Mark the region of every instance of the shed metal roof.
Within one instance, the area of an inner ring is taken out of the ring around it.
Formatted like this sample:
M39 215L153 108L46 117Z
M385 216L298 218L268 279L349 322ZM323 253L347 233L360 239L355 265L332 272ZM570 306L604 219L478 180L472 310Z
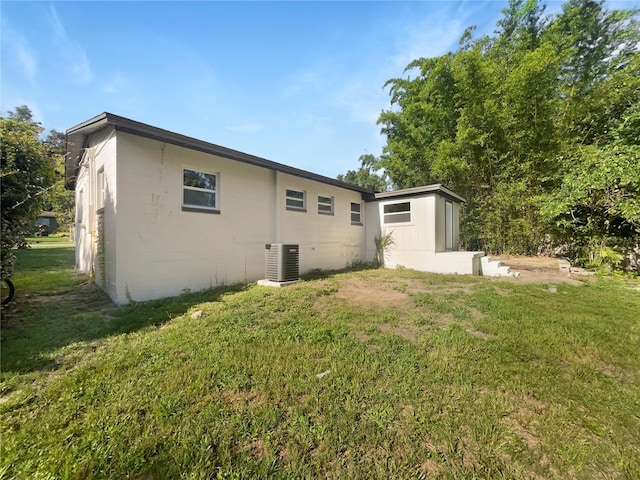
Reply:
M390 200L396 198L419 196L423 196L424 194L437 193L454 201L459 202L466 203L465 199L459 195L440 184L431 184L433 185L422 186L386 192L375 193L375 200Z

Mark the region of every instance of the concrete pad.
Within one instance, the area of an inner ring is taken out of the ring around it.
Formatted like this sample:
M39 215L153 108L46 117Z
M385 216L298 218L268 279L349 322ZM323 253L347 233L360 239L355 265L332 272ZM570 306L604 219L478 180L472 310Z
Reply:
M261 279L263 280L258 280L257 284L262 286L266 286L279 288L288 286L296 284L300 282L302 280L298 279L293 281L279 282L277 282L265 279Z

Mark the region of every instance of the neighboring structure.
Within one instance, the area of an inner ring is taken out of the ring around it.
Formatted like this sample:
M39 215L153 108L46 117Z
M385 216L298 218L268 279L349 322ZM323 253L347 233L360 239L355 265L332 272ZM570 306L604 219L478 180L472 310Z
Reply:
M58 224L55 213L50 211L42 211L38 217L35 221L32 229L32 233L38 234L41 229L46 227L47 234L56 233L58 228Z
M465 200L440 185L374 194L360 187L157 128L108 113L104 113L67 131L66 186L76 191L76 265L78 270L94 274L96 282L119 304L176 295L186 290L199 290L222 284L253 281L264 278L265 243L299 243L300 273L316 269L341 269L356 261L371 261L375 252L374 237L393 231L395 243L385 258L387 267L401 266L440 273L480 273L480 252L458 252L459 205Z

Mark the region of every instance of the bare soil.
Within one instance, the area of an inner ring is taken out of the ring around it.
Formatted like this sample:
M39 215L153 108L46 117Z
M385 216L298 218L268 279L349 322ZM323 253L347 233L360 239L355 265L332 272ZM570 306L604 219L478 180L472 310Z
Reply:
M496 256L492 255L491 258L498 261L516 271L520 273L520 277L511 279L515 282L528 283L544 283L553 284L564 283L574 285L581 285L589 276L584 274L570 273L560 270L560 262L559 258L547 257L511 256L510 255Z

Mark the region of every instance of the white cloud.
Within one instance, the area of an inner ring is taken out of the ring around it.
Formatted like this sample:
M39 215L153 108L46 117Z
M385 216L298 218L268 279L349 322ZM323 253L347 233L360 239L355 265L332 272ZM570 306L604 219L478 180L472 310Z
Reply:
M34 83L37 71L37 65L36 54L28 46L23 43L18 43L15 47L19 59L26 77L31 83Z
M396 71L400 72L411 62L419 58L428 58L442 55L451 49L451 46L457 43L466 25L462 20L447 18L447 15L438 14L435 20L431 18L415 24L405 31L405 36L399 40L397 47L397 52L391 60L391 64L395 67Z
M37 53L31 47L23 36L10 28L3 22L2 28L3 54L9 56L13 55L26 80L32 84L36 84L36 77L38 69Z
M54 35L54 43L60 51L60 57L67 67L67 69L74 82L80 84L86 84L90 83L93 77L92 71L88 57L83 47L73 39L68 33L56 11L54 6L50 4L51 25Z

